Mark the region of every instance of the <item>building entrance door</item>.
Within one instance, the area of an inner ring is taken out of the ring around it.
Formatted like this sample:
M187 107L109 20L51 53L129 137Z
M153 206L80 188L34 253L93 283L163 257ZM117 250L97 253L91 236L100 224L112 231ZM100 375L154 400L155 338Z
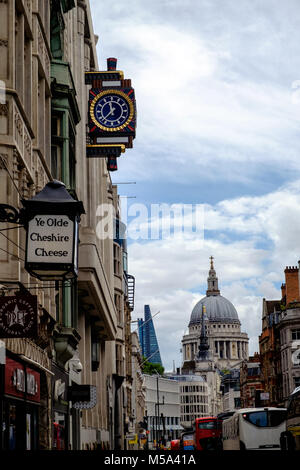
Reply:
M36 450L38 447L38 422L37 407L13 400L4 400L3 409L3 420L2 424L3 436L3 446L4 450Z

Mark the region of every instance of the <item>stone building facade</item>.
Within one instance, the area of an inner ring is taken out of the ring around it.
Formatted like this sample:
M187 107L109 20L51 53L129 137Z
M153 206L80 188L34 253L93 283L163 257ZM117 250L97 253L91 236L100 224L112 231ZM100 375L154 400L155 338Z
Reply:
M173 380L167 377L163 377L158 375L150 375L144 374L144 385L146 393L146 397L145 401L148 424L149 435L148 436L148 443L149 449L156 448L156 444L162 439L166 441L173 439L178 438L183 428L180 424L180 395L179 384L177 380Z
M240 387L240 367L235 366L235 368L224 372L222 375L222 396L223 412L229 412L241 408Z
M83 203L85 212L80 221L79 272L77 280L52 283L40 281L30 276L24 268L25 231L22 227L14 228L6 223L1 223L0 240L0 287L2 295L15 295L21 290L38 296L39 336L35 339L5 339L7 363L5 369L17 374L21 371L36 380L39 394L31 400L29 408L16 401L16 390L11 390L7 397L0 392L3 408L2 418L8 426L2 428L2 441L5 449L12 445L17 449L71 449L126 448L126 435L132 415L132 387L130 317L133 306L133 290L126 262L126 247L112 237L99 236L100 209L105 204L114 207L115 219L120 219L117 189L112 183L105 159L87 159L86 154L86 139L88 92L84 72L98 70L96 47L97 39L94 35L89 0L5 0L0 3L0 87L6 91L1 93L0 114L0 202L21 209L21 199L29 199L41 190L47 182L56 179L62 181L72 196ZM90 385L95 392L94 403L85 409L75 408L68 397L68 389L77 385ZM17 424L21 427L13 440L8 439L7 430L11 425L14 430Z
M180 374L174 375L169 374L169 377L178 382L180 395L180 425L186 429L193 427L195 422L195 419L199 417L211 416L210 402L209 398L210 390L208 383L204 379L204 378L198 375L184 375Z
M19 209L23 198L28 199L42 189L51 176L50 162L51 132L51 56L50 33L50 1L7 1L0 2L0 78L3 91L0 107L0 202ZM24 269L25 231L13 224L1 223L0 250L0 281L2 295L16 295L21 285L24 292L38 296L38 309L39 335L37 339L6 339L6 384L11 374L34 374L38 390L36 400L26 407L25 395L16 400L18 394L25 393L15 388L2 402L3 406L2 411L2 445L6 448L13 447L17 449L23 444L17 440L16 423L20 422L20 432L28 449L49 449L52 445L52 360L54 345L52 333L56 322L56 289L48 287L30 276ZM33 432L34 424L39 422L38 434ZM11 426L11 439L9 440L6 429ZM26 436L26 426L31 430Z
M277 300L267 301L263 298L262 333L259 338L261 361L261 374L264 392L269 395L269 400L265 404L273 404L277 406L285 406L289 397L296 387L300 386L300 311L299 266L287 266L284 271L285 281L281 287L281 299Z
M134 449L143 448L143 443L145 443L147 438L147 423L144 423L144 419L146 415L146 391L144 385L144 379L142 371L143 359L137 331L131 332L132 356L132 414L133 418L132 425L129 431L136 436L136 444L134 445Z
M299 281L300 283L299 271L300 261L298 266L286 267L285 272L285 282L282 286L281 315L280 321L278 326L280 337L281 366L282 376L282 393L285 404L289 396L295 388L300 386L300 296Z
M263 391L263 387L261 378L260 361L260 357L258 353L257 353L248 360L243 361L240 368L240 392L241 408L251 408L261 406L260 399L260 395Z
M282 317L279 325L281 341L281 359L282 381L283 399L286 404L289 395L294 391L294 389L300 386L300 301L298 302L290 303L286 310L282 313Z
M280 344L280 335L279 324L281 316L281 300L275 300L271 301L269 300L263 299L262 308L262 333L259 338L261 377L264 392L267 394L268 398L264 403L265 406L276 406L281 403L283 398L282 391L281 351Z

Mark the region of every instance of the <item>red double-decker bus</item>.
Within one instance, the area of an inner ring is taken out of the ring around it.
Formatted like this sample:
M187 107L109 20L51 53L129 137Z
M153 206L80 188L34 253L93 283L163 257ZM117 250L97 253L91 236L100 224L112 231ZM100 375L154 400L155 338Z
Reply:
M195 423L194 439L195 443L195 450L222 450L222 420L215 417L204 417L202 418L196 418Z

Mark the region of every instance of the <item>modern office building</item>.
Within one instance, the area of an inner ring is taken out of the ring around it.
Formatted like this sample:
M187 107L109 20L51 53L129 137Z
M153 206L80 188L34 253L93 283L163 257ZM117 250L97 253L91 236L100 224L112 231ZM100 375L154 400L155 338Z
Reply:
M177 381L179 385L180 401L180 423L183 428L190 428L194 426L196 418L210 416L209 401L210 389L207 383L201 375L186 375L176 374L167 376L171 379Z
M138 326L140 343L142 348L142 354L149 362L158 364L162 365L162 362L160 354L159 347L152 317L150 307L149 305L144 305L144 319L138 319Z
M144 374L144 385L146 393L146 401L145 399L148 427L149 434L148 437L148 444L150 449L155 448L156 444L163 440L166 442L179 437L183 428L180 424L180 386L178 382L167 377L163 377L159 375L148 375Z

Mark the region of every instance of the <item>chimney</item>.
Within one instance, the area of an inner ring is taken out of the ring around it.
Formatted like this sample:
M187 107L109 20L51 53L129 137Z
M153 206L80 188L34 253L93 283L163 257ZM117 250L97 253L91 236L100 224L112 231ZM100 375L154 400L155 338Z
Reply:
M286 302L287 306L289 303L299 299L299 267L290 266L285 268L285 276Z

